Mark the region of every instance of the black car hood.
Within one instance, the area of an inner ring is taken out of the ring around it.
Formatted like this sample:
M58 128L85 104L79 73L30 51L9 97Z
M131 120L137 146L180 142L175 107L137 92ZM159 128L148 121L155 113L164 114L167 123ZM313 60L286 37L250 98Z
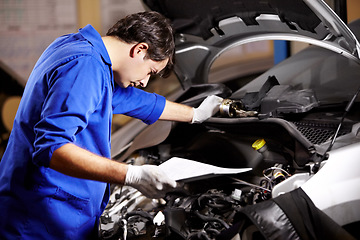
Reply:
M219 30L219 22L230 17L236 16L241 18L247 26L258 25L256 18L262 14L278 15L282 21L286 23L290 26L296 23L300 28L311 32L315 32L315 28L319 25L321 21L303 1L293 1L272 0L266 1L246 0L242 1L224 0L208 0L204 1L194 0L181 0L177 1L171 0L146 0L147 5L153 10L159 11L171 19L177 32L194 35L207 39L213 36L211 29Z
M143 0L144 4L150 9L161 13L170 19L177 34L176 43L177 47L176 54L176 64L175 71L185 87L197 83L206 83L209 69L213 61L224 51L233 46L254 41L267 40L285 40L306 42L326 48L359 62L360 45L355 36L326 3L321 0L226 0L219 1L215 0Z

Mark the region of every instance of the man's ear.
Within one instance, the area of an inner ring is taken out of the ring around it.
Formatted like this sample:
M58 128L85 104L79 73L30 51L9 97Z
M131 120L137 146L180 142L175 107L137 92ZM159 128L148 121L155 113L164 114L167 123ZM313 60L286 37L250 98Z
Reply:
M131 50L130 55L131 57L140 56L144 58L146 56L148 48L149 47L147 43L142 42L140 43L139 43L133 46Z

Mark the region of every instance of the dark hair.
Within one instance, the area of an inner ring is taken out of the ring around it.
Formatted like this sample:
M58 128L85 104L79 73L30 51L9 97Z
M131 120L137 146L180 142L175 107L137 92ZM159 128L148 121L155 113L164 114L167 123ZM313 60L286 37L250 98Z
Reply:
M148 44L149 46L146 57L156 61L161 61L168 58L169 62L161 74L163 76L168 75L174 63L174 57L175 47L173 34L174 33L169 20L159 13L151 11L146 12L142 12L129 15L119 21L112 27L108 31L106 35L109 36L114 36L127 43L139 43L143 42Z

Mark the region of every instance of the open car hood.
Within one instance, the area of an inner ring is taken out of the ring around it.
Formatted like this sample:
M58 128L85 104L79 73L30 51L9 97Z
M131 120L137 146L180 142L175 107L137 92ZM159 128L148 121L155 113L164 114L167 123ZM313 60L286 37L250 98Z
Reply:
M195 84L207 83L209 70L214 60L223 52L232 47L246 43L264 40L284 40L305 42L326 48L359 62L360 46L355 36L346 25L323 0L290 0L286 1L280 0L224 0L220 1L214 0L143 0L145 5L150 9L162 13L172 21L176 34L176 59L175 72L185 88Z

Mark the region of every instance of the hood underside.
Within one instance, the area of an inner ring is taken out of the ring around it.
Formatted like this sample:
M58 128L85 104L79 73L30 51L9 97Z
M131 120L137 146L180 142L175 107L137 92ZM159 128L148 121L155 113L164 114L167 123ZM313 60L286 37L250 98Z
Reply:
M286 1L278 0L225 0L221 1L211 0L202 1L196 0L144 0L145 4L152 10L160 12L170 19L176 32L176 64L175 71L185 87L195 84L206 83L209 70L212 63L221 53L234 46L250 42L266 40L284 40L305 42L326 48L359 62L360 45L355 36L326 3L321 0L290 0Z

